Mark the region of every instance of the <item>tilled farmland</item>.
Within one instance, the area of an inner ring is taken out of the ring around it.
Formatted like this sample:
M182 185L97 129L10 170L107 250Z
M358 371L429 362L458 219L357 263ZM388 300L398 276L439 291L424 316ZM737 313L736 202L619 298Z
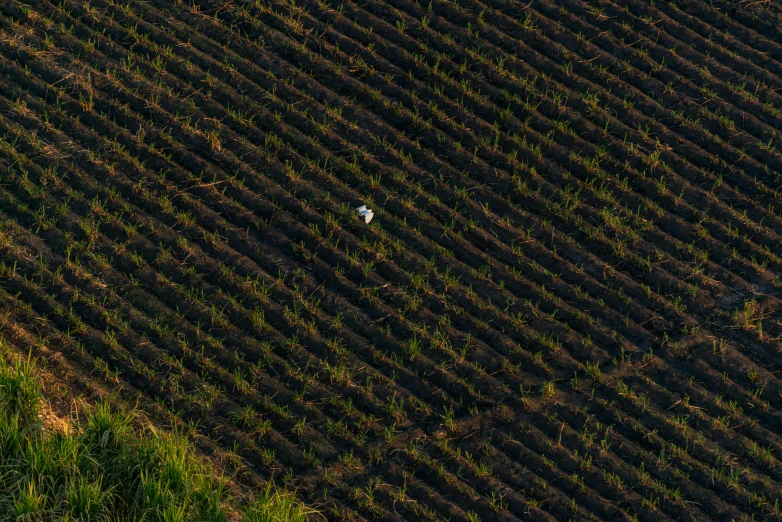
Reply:
M330 520L767 520L782 517L782 154L782 8L768 1L423 1L5 0L0 14L0 335L19 349L43 357L68 393L133 400L159 426L189 425L249 490L273 479ZM363 204L375 212L368 225L355 209Z

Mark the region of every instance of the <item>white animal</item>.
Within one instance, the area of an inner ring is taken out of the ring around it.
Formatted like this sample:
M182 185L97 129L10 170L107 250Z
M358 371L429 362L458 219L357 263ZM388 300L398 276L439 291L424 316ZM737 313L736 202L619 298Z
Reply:
M366 225L367 224L369 224L372 219L374 215L372 210L371 209L367 209L366 205L362 205L356 209L358 211L359 215L364 217Z

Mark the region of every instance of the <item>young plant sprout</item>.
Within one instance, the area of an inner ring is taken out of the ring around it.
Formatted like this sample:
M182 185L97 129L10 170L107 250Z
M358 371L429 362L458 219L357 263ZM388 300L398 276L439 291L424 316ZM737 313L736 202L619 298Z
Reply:
M364 217L366 225L367 224L369 224L372 219L374 215L372 210L371 209L367 209L366 205L362 205L356 209L358 212L360 216Z

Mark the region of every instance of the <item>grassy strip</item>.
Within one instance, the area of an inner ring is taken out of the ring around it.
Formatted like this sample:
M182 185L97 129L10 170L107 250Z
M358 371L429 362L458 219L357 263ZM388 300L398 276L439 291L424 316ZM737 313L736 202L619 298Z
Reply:
M310 511L288 494L282 494L269 487L253 498L233 498L228 491L223 477L216 477L204 461L196 457L191 444L186 437L178 433L163 433L150 428L139 428L134 425L132 412L114 410L107 401L85 408L84 423L63 432L45 427L40 416L42 397L34 362L29 359L10 364L0 357L0 520L161 521L213 521L242 520L248 522L304 521Z

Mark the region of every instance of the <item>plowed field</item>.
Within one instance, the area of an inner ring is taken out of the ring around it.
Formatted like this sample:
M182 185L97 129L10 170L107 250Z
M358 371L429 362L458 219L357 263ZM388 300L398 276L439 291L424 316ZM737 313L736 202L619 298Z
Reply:
M269 1L4 0L0 13L0 335L19 348L44 357L69 393L130 398L160 425L189 424L241 471L236 480L250 487L273 478L332 520L764 520L782 517L782 178L782 8L771 2L648 1L310 0ZM376 213L368 226L354 210L364 203Z

